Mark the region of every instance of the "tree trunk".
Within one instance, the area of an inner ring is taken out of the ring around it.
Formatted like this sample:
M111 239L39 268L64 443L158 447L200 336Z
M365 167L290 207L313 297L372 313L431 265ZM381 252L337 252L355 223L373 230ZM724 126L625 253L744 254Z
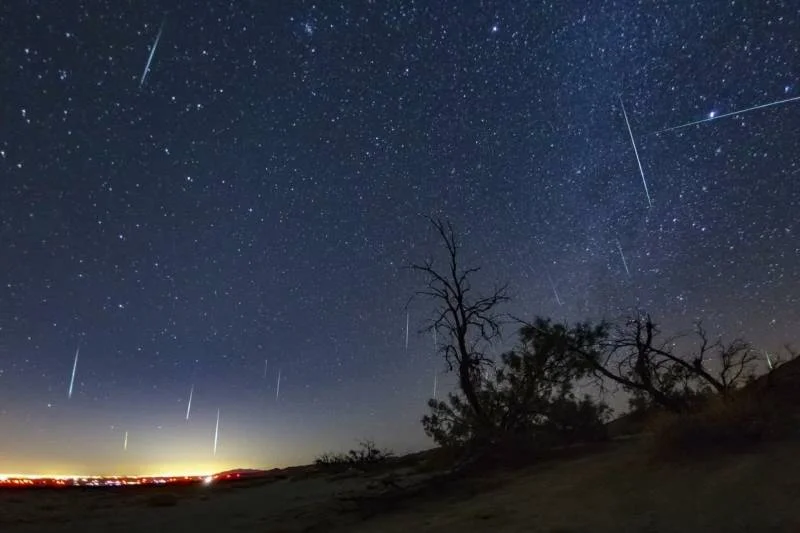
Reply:
M470 371L470 365L466 362L462 362L459 367L459 383L467 401L475 414L479 420L483 421L484 417L484 413L471 378Z

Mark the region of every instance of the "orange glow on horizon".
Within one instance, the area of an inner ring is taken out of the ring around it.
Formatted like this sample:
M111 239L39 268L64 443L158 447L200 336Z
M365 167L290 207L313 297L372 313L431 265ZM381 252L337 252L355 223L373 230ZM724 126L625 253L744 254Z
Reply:
M46 473L0 473L0 481L12 478L21 479L30 479L34 480L41 479L66 480L79 479L102 479L125 478L167 478L190 477L205 478L224 471L242 468L241 465L228 464L198 465L185 466L167 465L152 465L135 473L125 473L121 472L100 474L78 473L66 473L62 470L56 469Z

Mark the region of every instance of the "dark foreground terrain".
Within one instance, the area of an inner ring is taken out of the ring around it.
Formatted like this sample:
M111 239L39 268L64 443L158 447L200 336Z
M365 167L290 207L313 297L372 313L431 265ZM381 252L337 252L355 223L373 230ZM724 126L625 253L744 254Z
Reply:
M654 462L646 451L646 436L579 451L558 459L546 459L525 468L497 470L446 481L437 481L436 473L418 471L430 459L424 454L371 472L294 469L286 476L216 486L164 487L127 489L4 490L0 495L0 528L1 532L170 531L212 532L229 531L292 532L352 531L357 532L506 532L519 531L552 533L689 532L800 532L800 443L796 439L765 445L757 451L683 463Z

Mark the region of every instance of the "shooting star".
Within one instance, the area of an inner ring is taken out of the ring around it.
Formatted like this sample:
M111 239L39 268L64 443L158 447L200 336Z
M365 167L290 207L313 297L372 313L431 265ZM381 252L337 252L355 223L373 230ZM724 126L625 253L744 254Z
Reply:
M264 372L263 376L265 380L267 376L268 363L268 359L265 359Z
M746 113L752 111L769 107L800 100L800 96L789 98L755 106L741 110L731 112L719 115L710 114L708 118L694 121L654 132L654 134L658 134L684 128L694 125L712 121L727 117Z
M193 395L193 384L190 389L190 393L188 401L186 416L186 420L188 421L189 420L191 407Z
M621 246L620 242L617 238L616 241L617 247L619 252L626 272L629 277L630 273L626 259Z
M80 346L78 346L76 350L70 383L68 394L68 399L72 399L71 398L73 391L74 382L76 374Z
M146 77L149 72L152 61L161 36L163 31L166 19L166 17L162 22L159 30L155 40L150 50L150 53L140 80L140 89L141 89L146 79Z
M278 373L276 389L276 400L279 399L280 388L281 378L281 370L279 369Z
M557 302L559 305L563 305L563 303L560 298L555 285L552 278L549 274L547 276L549 281L555 297Z
M220 415L220 409L218 409L215 429L214 442L213 455L215 456L217 452L218 442L219 429Z
M128 439L128 433L126 430L124 434L123 451L127 451Z
M405 337L405 347L406 351L408 350L409 342L409 336L410 316L410 312L407 312L406 330Z
M643 184L649 207L652 207L652 202L640 159L632 131L624 105L620 95L619 99L621 106L626 124L631 140L635 155L642 180Z
M768 366L770 370L773 370L774 368L773 363L767 351L764 351L765 358Z

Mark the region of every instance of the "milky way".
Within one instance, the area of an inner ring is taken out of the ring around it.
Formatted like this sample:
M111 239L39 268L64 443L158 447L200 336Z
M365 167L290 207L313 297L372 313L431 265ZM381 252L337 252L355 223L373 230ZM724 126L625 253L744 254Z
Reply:
M310 460L321 451L346 449L362 437L399 451L428 445L418 421L432 392L431 373L444 370L422 328L432 309L420 299L407 303L420 282L404 265L442 256L425 216L447 217L463 237L465 261L482 267L476 286L508 281L513 299L506 310L518 316L548 315L560 320L610 317L645 308L671 332L702 318L711 332L745 336L772 352L800 332L800 226L800 102L793 101L656 135L664 129L800 95L800 14L780 2L620 2L265 2L136 4L97 1L82 7L12 1L0 15L0 394L0 470L130 471L175 466L269 466ZM208 443L218 411L225 411L224 442L215 455ZM79 339L82 366L70 400L64 394ZM453 386L452 376L440 374L432 387L440 397ZM645 175L652 208L641 189Z

